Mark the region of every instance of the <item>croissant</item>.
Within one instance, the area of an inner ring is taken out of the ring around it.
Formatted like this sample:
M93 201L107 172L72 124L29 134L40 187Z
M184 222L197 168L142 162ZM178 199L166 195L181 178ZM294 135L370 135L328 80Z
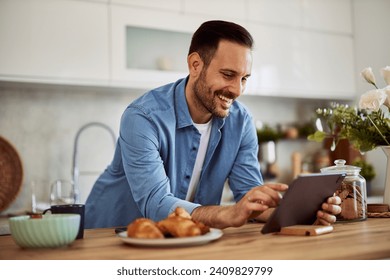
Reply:
M210 232L210 227L202 223L203 222L194 221L194 222L200 230L201 231L201 235L203 235L209 232Z
M184 237L197 236L205 234L210 231L209 227L200 222L194 221L190 215L185 209L181 207L177 207L166 219L162 220L157 223L149 219L145 218L141 218L137 219L127 226L127 233L128 237L139 238L163 238L171 236L172 237Z
M173 236L174 237L184 237L197 236L202 234L202 232L200 228L196 225L196 223L189 219L178 216L171 216L157 223L157 225L164 234L169 234Z
M149 219L145 218L139 218L134 221L130 224L128 225L127 229L127 233L128 237L137 238L158 239L160 239L165 238L163 233L160 231L155 222Z
M168 217L178 216L184 218L188 219L192 219L191 215L183 208L181 207L177 207L174 212L171 213Z

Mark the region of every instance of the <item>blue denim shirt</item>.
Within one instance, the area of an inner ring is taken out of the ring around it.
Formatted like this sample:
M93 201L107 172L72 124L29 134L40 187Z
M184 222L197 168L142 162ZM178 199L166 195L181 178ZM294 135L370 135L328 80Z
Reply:
M236 202L251 188L263 184L257 156L258 144L256 132L251 116L245 107L236 100L231 106L229 116L223 119L214 117L212 121L212 129L203 167L193 202L186 201L185 198L194 166L201 136L193 124L188 108L185 96L186 79L181 79L174 83L166 85L148 92L136 100L127 107L121 119L119 137L112 162L96 182L86 202L85 228L126 226L136 218L145 217L158 221L167 217L169 213L179 206L183 207L190 213L200 205L219 205L225 181L228 180Z

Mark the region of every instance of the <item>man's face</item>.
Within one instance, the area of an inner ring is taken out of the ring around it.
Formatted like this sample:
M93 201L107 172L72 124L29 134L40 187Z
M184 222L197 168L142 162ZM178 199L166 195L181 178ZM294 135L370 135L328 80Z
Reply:
M251 50L244 46L234 43L226 41L221 41L215 55L207 68L203 68L198 78L194 83L193 90L197 103L197 109L210 113L214 116L221 118L228 116L230 107L236 98L238 98L244 91L247 79L249 78L252 64L252 59Z

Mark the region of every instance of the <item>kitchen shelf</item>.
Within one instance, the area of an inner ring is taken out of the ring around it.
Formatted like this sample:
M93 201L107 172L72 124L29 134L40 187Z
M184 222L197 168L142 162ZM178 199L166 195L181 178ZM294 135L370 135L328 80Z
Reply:
M191 34L182 32L176 32L165 30L161 30L131 26L126 26L126 56L127 54L126 65L127 69L155 70L179 72L186 72L187 70L186 60L191 39Z

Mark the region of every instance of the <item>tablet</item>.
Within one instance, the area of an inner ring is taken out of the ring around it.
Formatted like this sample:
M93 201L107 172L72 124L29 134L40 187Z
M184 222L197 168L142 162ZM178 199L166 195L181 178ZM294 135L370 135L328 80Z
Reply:
M316 212L321 209L322 202L325 202L328 197L332 196L340 186L346 174L329 174L315 173L313 174L301 175L290 184L289 188L285 193L279 205L274 211L264 226L261 231L263 234L275 232L279 232L281 228L294 225L310 225L314 223L316 219Z

